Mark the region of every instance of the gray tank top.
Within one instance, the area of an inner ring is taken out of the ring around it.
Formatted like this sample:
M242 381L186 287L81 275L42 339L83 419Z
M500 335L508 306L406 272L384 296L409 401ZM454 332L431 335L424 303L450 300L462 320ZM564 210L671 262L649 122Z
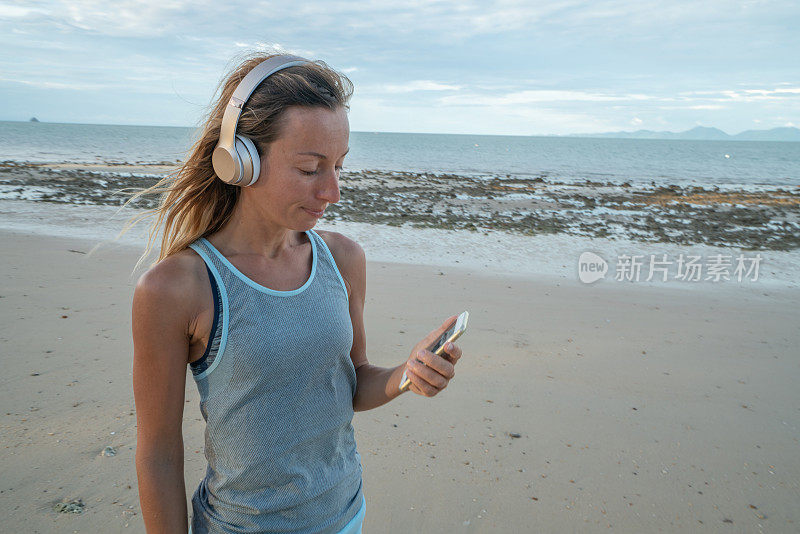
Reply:
M206 422L205 455L208 462L207 472L193 496L192 534L285 532L290 533L338 533L358 514L363 504L361 463L354 437L352 400L356 390L356 374L350 356L353 337L346 288L329 249L316 232L308 231L313 257L311 274L305 284L294 291L277 291L261 286L239 271L203 237L189 246L204 259L212 284L216 316L206 354L190 366L200 394L200 410Z

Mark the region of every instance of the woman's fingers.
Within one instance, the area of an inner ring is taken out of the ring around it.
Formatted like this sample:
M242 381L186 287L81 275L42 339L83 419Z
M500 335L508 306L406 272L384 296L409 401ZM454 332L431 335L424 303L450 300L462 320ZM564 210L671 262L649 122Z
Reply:
M427 365L424 364L417 361L412 361L409 365L412 371L432 386L438 389L443 389L447 385L449 378L441 374Z
M410 390L418 394L429 397L435 396L440 390L433 386L411 368L407 369L407 375L411 382Z
M450 342L445 345L444 350L448 355L451 363L455 364L459 360L462 354L462 350L458 346Z
M422 367L426 367L438 373L446 379L449 379L453 377L455 373L454 368L454 363L452 363L443 357L426 350L418 350L415 360L410 360L413 362L422 362Z

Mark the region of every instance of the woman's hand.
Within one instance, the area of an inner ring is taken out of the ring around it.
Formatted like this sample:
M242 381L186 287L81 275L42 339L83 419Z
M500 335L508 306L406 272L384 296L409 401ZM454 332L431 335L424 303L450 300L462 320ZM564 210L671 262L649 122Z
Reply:
M411 383L408 389L413 392L427 397L433 397L447 387L448 383L455 375L454 366L462 355L461 349L453 343L447 343L444 348L445 356L437 356L429 350L432 346L452 324L458 316L451 316L440 327L430 333L414 347L410 356L406 363L406 374Z

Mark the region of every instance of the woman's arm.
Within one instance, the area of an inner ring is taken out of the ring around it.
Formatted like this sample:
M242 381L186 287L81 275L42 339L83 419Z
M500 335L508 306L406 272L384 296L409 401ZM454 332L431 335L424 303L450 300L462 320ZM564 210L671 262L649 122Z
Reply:
M409 359L396 367L386 368L375 366L369 363L366 354L366 337L364 325L364 307L366 295L366 259L363 249L355 242L339 234L331 232L324 232L324 236L347 286L349 297L349 309L353 330L353 346L351 350L351 358L356 369L357 381L357 389L353 401L353 411L363 411L372 409L387 403L400 395L399 386L404 370L413 383L408 390L424 396L433 396L446 387L449 381L454 375L454 364L461 356L461 349L453 344L447 351L453 363L426 350L445 330L453 318L448 319L441 327L433 331L415 346ZM417 360L423 361L426 365L417 364Z
M364 251L357 243L339 234L329 234L333 245L331 249L349 292L349 310L353 331L353 344L350 355L356 370L357 387L353 402L353 411L363 411L381 406L400 395L399 384L403 373L404 365L391 368L382 368L369 363L366 354L366 337L364 323L364 308L366 293L366 260Z
M133 382L137 419L137 435L136 464L141 508L146 530L149 534L162 533L186 533L188 529L185 486L182 429L186 369L189 345L187 311L189 305L186 296L196 294L191 277L186 277L185 258L167 258L143 275L137 283L133 299L132 322L134 349Z

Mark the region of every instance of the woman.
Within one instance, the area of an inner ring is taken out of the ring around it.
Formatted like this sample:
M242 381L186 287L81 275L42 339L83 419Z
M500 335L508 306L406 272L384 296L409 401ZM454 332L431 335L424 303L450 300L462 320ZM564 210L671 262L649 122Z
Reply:
M452 317L415 346L407 362L390 369L368 364L363 315L366 287L365 254L357 243L339 234L312 230L328 205L339 201L339 174L349 145L348 102L353 90L351 82L322 63L286 56L260 56L245 60L222 84L221 95L188 159L176 173L148 191L164 191L150 238L164 222L160 258L138 281L133 299L134 387L138 424L136 462L142 511L147 532L186 532L187 522L181 427L187 362L200 392L208 470L192 499L191 532L360 532L365 511L360 463L351 423L354 411L373 409L399 396L401 375L406 371L414 394L432 397L447 386L462 350L449 343L446 359L424 350L444 332Z

